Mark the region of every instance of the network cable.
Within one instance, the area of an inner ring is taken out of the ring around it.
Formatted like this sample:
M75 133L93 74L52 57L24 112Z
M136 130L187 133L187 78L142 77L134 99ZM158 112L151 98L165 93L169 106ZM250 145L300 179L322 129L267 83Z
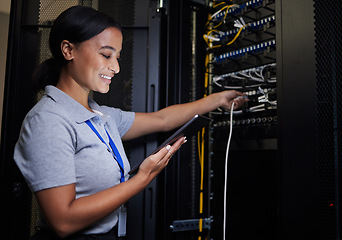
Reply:
M205 141L204 143L205 128L202 129L202 130L198 132L198 150L200 166L200 191L199 212L200 216L199 223L199 234L202 234L203 228L203 220L202 216L203 212L203 200L204 180L204 149L205 149L204 145ZM202 240L201 235L199 235L198 238L198 240Z
M226 210L227 206L226 201L228 177L228 156L231 139L232 135L233 123L233 113L234 105L235 103L233 102L231 107L230 120L230 130L227 144L225 162L225 176L224 195L224 207L223 226L223 240L225 240L226 232Z
M230 89L236 89L251 88L258 87L262 85L262 83L276 83L276 78L265 79L264 74L264 70L267 68L275 68L276 64L272 63L257 67L230 73L220 75L213 77L213 81L212 82L216 85L221 88ZM218 81L222 81L226 79L227 78L232 78L242 80L249 80L257 82L260 82L260 84L256 84L240 86L227 86L229 85L223 86L222 84L218 83Z
M210 40L213 42L217 42L221 41L221 39L217 37L209 35L212 33L219 33L221 32L215 29L216 28L223 22L213 27L214 29L209 31L208 33L203 35L203 37L207 44L209 48L210 49L222 47L224 45L218 44L220 45L211 45L209 41ZM234 26L238 29L236 34L232 40L225 44L225 46L227 46L233 44L239 36L244 28L246 27L246 23L244 21L242 17L241 18L234 21Z

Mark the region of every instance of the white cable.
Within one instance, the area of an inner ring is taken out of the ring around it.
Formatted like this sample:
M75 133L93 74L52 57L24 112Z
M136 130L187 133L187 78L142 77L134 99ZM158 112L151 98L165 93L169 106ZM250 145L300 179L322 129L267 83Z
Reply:
M238 79L246 79L244 77L240 77L236 75L231 75L230 77Z
M260 73L258 75L260 74L260 78L263 79L264 79L263 74L264 69L269 67L273 68L277 65L274 63L270 64L268 64L261 66L253 68L242 70L241 71L228 73L217 76L214 76L213 79L215 80L219 79L223 79L227 77L232 77L232 75L234 75L236 76L237 74L244 73L245 78L242 79L249 78L249 76L245 73L260 71ZM276 78L270 78L269 80L276 80ZM267 81L269 82L271 81Z
M213 79L213 83L221 88L230 89L241 89L245 87L249 88L261 86L261 84L248 85L244 86L223 86L223 85L218 83L218 81L222 80L224 79Z
M243 26L246 26L246 24L242 17L240 17L240 20Z
M237 73L247 78L249 78L249 75L241 71L242 72L239 72Z
M226 232L226 202L227 188L227 184L228 166L228 156L230 143L232 135L233 117L234 102L233 102L231 107L230 120L230 130L227 145L226 151L225 168L225 176L224 195L224 207L223 226L223 240L225 240Z
M264 82L264 79L260 78L256 78L252 76L251 72L248 73L249 79L250 80L252 80L260 82Z
M217 15L225 9L221 9L210 16L212 17L210 18L214 19L216 16Z
M255 74L263 80L264 80L264 76L262 74L263 68L261 69L260 70L259 74L257 70L259 69L255 69L254 72Z
M219 38L208 35L203 35L208 39L209 39L213 41L220 41L220 39Z
M266 106L263 104L255 106L249 108L250 111L251 109L251 111L255 109L262 108L264 108Z

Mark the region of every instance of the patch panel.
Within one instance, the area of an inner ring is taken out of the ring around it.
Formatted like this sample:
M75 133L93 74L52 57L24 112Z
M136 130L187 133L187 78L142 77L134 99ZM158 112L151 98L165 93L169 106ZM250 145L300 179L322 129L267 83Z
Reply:
M253 72L259 72L259 73L262 77L263 73L263 70L269 68L274 68L276 67L276 63L270 63L272 64L267 64L265 65L252 68L246 69L239 71L229 73L218 75L213 77L213 81L217 81L222 80L225 78L232 77L238 77L238 75L245 74L249 74Z
M258 7L263 6L270 3L270 1L268 0L252 0L243 4L236 6L235 5L227 10L226 12L223 11L217 14L212 18L218 20L219 20L223 18L228 14L229 15L236 15L241 14L244 9L247 8L254 8Z
M245 30L250 30L254 31L261 28L269 23L274 23L275 21L275 16L273 15L274 16L267 17L257 21L253 22L247 23L245 27L242 31L243 32L247 31ZM216 36L215 37L220 41L222 41L224 37L226 37L233 36L237 34L239 30L240 29L236 28L225 32L221 32Z
M277 123L277 116L275 115L271 116L269 116L245 118L234 120L232 121L233 126L245 126L250 125L250 126L263 124L268 123ZM221 120L223 121L218 121L213 124L214 129L215 128L222 127L226 127L230 125L230 121L228 120Z
M272 47L276 45L276 41L275 40L271 40L262 43L250 46L244 48L229 52L221 54L217 57L214 57L214 62L218 63L223 61L227 59L233 59L241 57L248 53L257 53L265 50L269 47Z

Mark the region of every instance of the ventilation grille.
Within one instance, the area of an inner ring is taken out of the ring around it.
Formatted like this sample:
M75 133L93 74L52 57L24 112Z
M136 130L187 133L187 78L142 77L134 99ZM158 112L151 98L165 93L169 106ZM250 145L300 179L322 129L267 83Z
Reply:
M122 109L128 111L132 109L132 78L133 72L132 65L133 59L134 29L129 27L134 25L135 13L134 9L135 7L135 1L120 0L112 1L106 1L100 0L98 7L99 11L104 12L113 17L123 28L122 30L123 34L123 47L120 58L121 58L119 62L120 66L120 73L114 77L108 94L94 93L94 100L100 104L105 104L105 105Z
M342 1L320 1L316 0L314 5L315 9L315 32L316 44L317 94L317 174L317 214L317 227L318 239L339 239L342 219L340 215L342 178L341 171L341 145L342 101L342 40L341 28L342 10Z

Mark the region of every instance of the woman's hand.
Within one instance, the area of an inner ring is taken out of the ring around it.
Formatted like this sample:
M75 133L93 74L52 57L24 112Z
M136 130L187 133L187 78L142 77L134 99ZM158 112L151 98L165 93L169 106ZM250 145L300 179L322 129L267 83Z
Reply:
M139 168L137 175L143 175L149 179L150 180L151 180L155 177L166 167L173 155L186 141L186 137L179 138L172 146L168 145L163 148L155 154L151 155L143 161Z
M220 95L220 107L230 110L233 103L234 101L234 110L242 107L243 104L247 101L249 101L246 94L233 90L229 90L231 91L225 91L218 93L216 93Z

